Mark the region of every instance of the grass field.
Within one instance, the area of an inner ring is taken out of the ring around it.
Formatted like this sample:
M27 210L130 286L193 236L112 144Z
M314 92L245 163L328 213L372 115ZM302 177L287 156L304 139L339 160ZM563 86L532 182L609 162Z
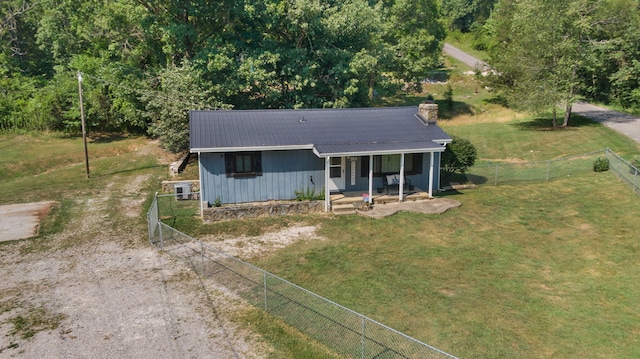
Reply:
M201 225L190 204L181 202L176 227L195 236L216 233L253 236L301 223L315 225L327 241L297 243L281 251L249 260L269 271L372 318L462 358L610 358L634 358L640 356L640 313L635 299L640 295L639 270L635 260L639 254L640 200L612 174L588 172L544 183L491 186L445 194L461 201L463 206L437 217L404 212L380 221L358 217L296 216ZM0 135L0 176L0 204L56 199L61 204L43 226L41 238L64 227L76 213L74 197L90 198L101 188L116 183L123 187L138 175L149 175L146 182L139 184L153 193L167 174L167 156L146 138L100 137L90 143L91 180L85 178L82 139L54 134ZM481 163L512 163L553 159L609 147L629 159L640 152L638 144L600 125L576 117L568 130L550 130L548 120L532 119L505 109L491 101L491 94L478 87L472 78L453 74L454 106L450 110L442 98L444 84L427 85L424 94L399 100L388 100L387 104L416 104L429 92L442 107L440 125L451 134L467 138L478 147ZM284 324L272 321L259 312L239 313L237 320L244 321L278 349L274 357L290 358L328 356ZM143 239L146 227L142 216L126 222L128 227L113 230L140 234ZM108 198L111 217L122 216L120 197ZM44 240L24 247L28 250L51 250ZM80 233L65 245L91 239L92 233Z
M443 215L433 216L404 213L379 221L353 216L338 217L321 223L320 233L329 239L321 243L300 243L269 257L256 260L256 264L291 281L446 351L464 358L616 357L637 357L640 353L640 342L636 335L640 327L640 314L634 301L640 293L640 286L635 280L640 273L634 259L639 251L638 198L610 174L604 173L538 184L511 186L487 186L453 195L464 205Z
M272 255L248 259L254 264L352 309L462 358L604 358L633 358L640 355L640 314L634 301L640 293L640 284L636 283L640 268L634 263L640 249L639 197L611 173L584 171L549 182L493 186L488 184L473 190L442 194L461 201L463 206L436 217L405 212L379 221L350 215L332 218L312 216L272 218L202 226L187 214L178 225L195 234L224 233L254 235L299 223L314 224L328 241L297 243ZM439 122L448 132L469 138L479 148L480 162L514 163L552 159L609 147L628 157L638 154L638 144L600 125L576 117L571 128L551 131L541 119L492 117L490 111L478 115L478 124L456 116Z

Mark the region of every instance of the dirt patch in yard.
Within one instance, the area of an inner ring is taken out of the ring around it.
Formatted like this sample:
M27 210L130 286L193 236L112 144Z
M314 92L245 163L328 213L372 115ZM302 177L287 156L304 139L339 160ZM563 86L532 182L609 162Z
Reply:
M243 258L250 258L262 254L280 249L298 241L321 240L325 240L325 238L317 235L315 226L307 226L295 225L276 232L266 233L260 236L221 237L211 236L207 236L201 239L201 241L208 244L218 250L232 256Z

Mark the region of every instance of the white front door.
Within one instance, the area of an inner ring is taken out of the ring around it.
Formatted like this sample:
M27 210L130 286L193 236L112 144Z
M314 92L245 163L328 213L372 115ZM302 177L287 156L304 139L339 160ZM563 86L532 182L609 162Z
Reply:
M331 157L329 164L329 188L330 192L338 192L345 189L345 157Z

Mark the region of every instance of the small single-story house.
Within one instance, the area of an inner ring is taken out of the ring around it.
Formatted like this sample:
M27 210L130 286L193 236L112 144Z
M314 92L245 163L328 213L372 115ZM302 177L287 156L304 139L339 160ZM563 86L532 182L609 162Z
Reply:
M190 111L190 152L198 154L202 206L216 202L224 204L296 199L296 191L325 192L325 211L330 210L330 193L360 191L372 197L373 191L385 186L387 175L394 174L399 198L402 202L406 183L427 190L430 196L439 188L440 156L451 139L437 124L437 104L422 104L417 107L327 109L235 110Z

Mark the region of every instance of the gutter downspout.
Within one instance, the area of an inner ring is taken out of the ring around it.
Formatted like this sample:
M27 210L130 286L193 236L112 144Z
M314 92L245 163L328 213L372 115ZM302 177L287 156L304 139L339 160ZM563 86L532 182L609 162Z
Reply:
M400 170L400 174L399 193L399 202L403 202L403 194L404 189L405 173L404 175L405 167L405 154L401 152Z
M429 197L432 198L433 198L433 186L434 178L433 180L434 168L434 152L430 152L430 160L429 179Z
M330 210L330 187L329 189L330 173L329 171L330 167L330 157L326 157L325 160L325 212L329 212Z
M199 168L198 172L199 174L200 188L200 203L201 215L201 219L204 220L204 197L205 199L204 192L204 188L202 178L203 178L202 171L202 167L201 162L202 158L201 156L201 152L197 152L198 156L198 164Z
M369 183L369 204L371 204L373 200L372 194L373 194L372 190L373 182L373 155L370 155L369 158L369 175L368 173L369 179L368 177Z

